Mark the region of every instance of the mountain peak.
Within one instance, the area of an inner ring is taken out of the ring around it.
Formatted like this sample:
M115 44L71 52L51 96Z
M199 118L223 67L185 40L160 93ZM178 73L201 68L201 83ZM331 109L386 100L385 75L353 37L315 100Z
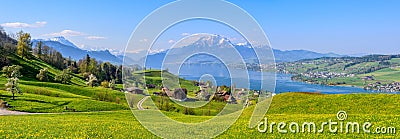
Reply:
M72 47L78 48L76 45L64 37L62 36L56 36L58 37L54 37L46 40L51 41L53 41L58 42L65 45L70 46L74 46Z
M193 45L205 47L228 47L232 45L229 39L226 38L219 35L208 35L206 36L199 36L199 39L192 44Z

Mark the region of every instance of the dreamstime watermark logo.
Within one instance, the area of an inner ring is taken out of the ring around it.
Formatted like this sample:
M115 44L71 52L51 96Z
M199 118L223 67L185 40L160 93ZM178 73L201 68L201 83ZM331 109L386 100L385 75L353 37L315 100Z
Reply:
M328 121L318 123L314 122L304 122L299 124L298 122L290 122L288 125L288 122L278 122L280 123L272 122L268 123L268 118L265 117L263 121L258 124L257 130L262 133L274 133L274 130L279 133L306 133L304 132L313 133L323 133L326 129L331 133L363 133L386 134L396 134L396 128L391 126L387 127L377 127L373 131L373 124L367 121L362 123L351 121L345 121L349 115L344 111L339 111L336 116L337 120L333 120L329 119Z
M164 31L179 23L191 20L210 20L225 25L239 33L245 40L251 44L251 51L255 54L255 58L251 59L255 65L275 65L273 53L268 40L261 27L249 14L239 7L231 3L221 0L182 0L167 4L154 11L145 18L136 28L132 34L126 48L123 66L123 74L124 88L138 94L150 94L150 84L155 80L145 72L132 72L137 67L145 69L147 62L153 62L149 55L151 49L156 41ZM170 118L159 110L143 110L142 105L147 97L126 93L126 97L129 104L135 117L144 127L157 136L165 138L209 138L214 137L222 133L232 125L238 118L241 114L243 107L237 107L237 105L228 104L214 117L205 121L197 123L187 123L178 121ZM177 101L187 99L182 93L185 89L179 85L180 79L164 72L164 70L170 73L179 73L182 66L187 60L196 55L206 55L212 57L218 61L228 70L230 80L231 85L240 82L245 85L244 89L250 90L250 82L248 70L243 70L239 71L235 70L235 66L247 68L246 60L242 56L235 47L230 44L224 45L224 52L217 52L210 49L194 49L194 51L187 51L179 52L176 48L185 42L195 39L208 38L213 42L215 35L204 33L198 33L186 37L176 42L166 54L163 60L161 70L161 78L163 90L167 94L174 93L170 95L176 103L187 108L196 108L204 105L195 106L191 106L184 102ZM266 90L274 92L275 86L275 75L269 76L263 76L264 72L260 72L261 76L257 76L262 83L253 85L262 90L258 95L257 102L249 122L249 127L256 127L258 122L262 120L269 107L272 100L272 95L261 92ZM209 74L202 76L212 81L216 79ZM254 41L264 47L253 47ZM151 101L150 106L156 106L155 102ZM134 58L139 63L131 62ZM216 43L223 44L223 40ZM146 51L144 54L140 51ZM173 63L175 65L167 65ZM234 89L231 93L235 93Z

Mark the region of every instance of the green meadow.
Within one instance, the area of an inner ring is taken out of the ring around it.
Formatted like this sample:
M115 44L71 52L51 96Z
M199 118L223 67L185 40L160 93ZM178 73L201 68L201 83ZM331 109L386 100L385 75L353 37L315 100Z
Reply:
M382 94L357 94L335 95L308 94L300 93L284 93L274 96L272 103L269 110L265 116L272 122L296 122L300 123L305 122L310 122L321 123L330 120L337 120L336 113L340 110L346 111L348 115L346 121L363 122L372 122L371 130L377 127L397 127L400 123L400 111L397 109L400 105L400 96L396 95ZM106 138L159 138L145 129L135 118L129 110L122 110L117 107L115 108L110 108L114 111L98 112L85 112L73 113L69 112L49 114L41 114L10 116L1 116L0 121L1 125L0 134L0 138ZM264 138L268 137L291 138L373 138L377 137L382 138L395 138L399 136L398 132L391 134L359 133L329 133L327 127L325 132L321 133L288 133L284 134L275 132L271 133L261 133L255 128L248 128L248 124L253 108L253 106L245 109L239 119L225 132L216 138ZM163 112L173 119L184 122L200 122L213 117L210 116L202 116L186 115L173 112Z

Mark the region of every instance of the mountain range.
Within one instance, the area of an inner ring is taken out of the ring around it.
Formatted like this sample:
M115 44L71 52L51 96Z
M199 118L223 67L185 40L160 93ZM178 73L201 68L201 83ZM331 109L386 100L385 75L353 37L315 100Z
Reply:
M73 43L65 38L61 36L60 37L56 37L48 39L36 39L32 40L32 44L34 48L40 40L44 46L45 45L46 45L53 48L58 51L65 57L70 57L75 60L78 60L83 58L88 54L93 58L100 61L109 62L115 64L121 64L122 62L122 58L118 56L111 54L109 50L84 50L78 47Z
M246 63L250 63L257 59L253 50L253 49L249 43L245 43L235 44L228 39L224 37L217 35L202 37L192 43L188 45L156 52L151 54L147 56L146 65L147 66L155 68L159 68L165 57L168 51L168 55L174 57L178 59L183 59L179 56L184 56L185 53L190 53L202 51L227 52L231 50L232 45L243 58ZM48 39L36 39L32 40L34 48L40 40L43 44L53 48L60 52L65 57L70 57L75 60L81 59L88 54L92 57L98 60L106 62L110 62L114 64L121 64L124 58L124 55L116 55L112 54L109 50L85 50L80 48L70 41L63 37L56 37ZM289 62L296 61L304 59L311 59L323 57L341 57L346 56L333 53L321 53L305 50L290 50L284 51L276 49L273 49L274 56L276 62ZM215 59L208 59L203 56L198 56L190 59L192 63L198 63L211 62ZM145 60L145 57L139 58L125 57L125 62L136 64ZM231 55L221 55L225 62L233 62L238 60L236 59L232 59ZM269 47L258 46L257 49L266 49Z
M207 52L211 52L218 55L219 58L224 60L225 64L229 63L234 64L241 61L236 58L232 57L232 54L237 52L231 50L236 50L242 57L245 62L249 64L256 63L257 57L253 49L261 49L261 51L270 51L269 47L263 46L256 46L252 47L249 43L244 43L234 44L228 39L218 35L211 36L206 36L200 37L195 41L188 45L176 47L160 52L148 55L146 61L146 67L157 68L161 68L161 62L167 63L172 61L164 61L164 57L167 55L176 59L183 59L186 57L185 53ZM341 55L333 53L319 53L311 51L303 50L290 50L284 51L276 49L272 49L274 54L275 62L291 62L300 60L305 59L311 59L325 57L345 57L345 55ZM198 55L200 56L192 57L185 62L194 63L198 63L215 62L215 58L208 56ZM267 55L258 55L264 59L268 59L268 52ZM142 62L146 59L144 57L138 61ZM179 61L173 61L176 62L181 62Z

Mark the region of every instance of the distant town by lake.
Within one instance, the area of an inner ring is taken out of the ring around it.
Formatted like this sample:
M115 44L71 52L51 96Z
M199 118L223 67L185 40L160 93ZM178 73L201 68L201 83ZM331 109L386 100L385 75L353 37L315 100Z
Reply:
M216 81L217 85L224 85L231 86L233 79L234 86L238 88L249 88L253 90L265 90L277 93L290 92L317 92L325 94L338 94L361 93L379 93L376 91L363 89L363 88L347 86L332 86L315 84L311 84L303 82L297 81L293 81L291 78L291 74L276 73L270 72L247 71L248 75L241 75L247 72L242 69L234 69L228 70L228 68L221 64L184 64L178 69L168 69L171 73L178 75L182 78L189 80L195 80L199 81L204 74L212 75ZM263 83L263 87L261 87L261 83Z

